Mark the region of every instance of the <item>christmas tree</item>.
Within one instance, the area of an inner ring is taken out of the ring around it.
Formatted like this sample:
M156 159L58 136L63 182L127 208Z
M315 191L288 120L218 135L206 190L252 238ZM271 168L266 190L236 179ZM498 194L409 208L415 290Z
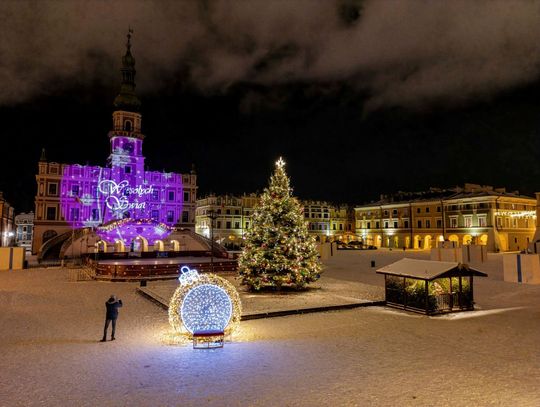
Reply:
M246 233L244 250L239 259L239 272L243 283L248 285L251 290L259 290L263 288L274 288L289 287L295 289L302 289L309 283L315 281L320 277L321 265L316 247L314 238L308 234L307 224L304 218L303 209L297 199L291 196L290 182L284 168L285 163L281 158L276 163L275 173L271 176L269 187L265 189L255 210L252 217L252 228Z

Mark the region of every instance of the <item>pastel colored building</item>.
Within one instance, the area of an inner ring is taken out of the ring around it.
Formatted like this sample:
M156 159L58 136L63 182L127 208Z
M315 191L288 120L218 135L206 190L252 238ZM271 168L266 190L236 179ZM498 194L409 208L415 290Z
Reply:
M513 251L526 249L534 236L536 221L536 199L522 195L517 192L508 192L503 188L497 188L466 183L465 186L446 189L433 188L427 191L415 193L399 193L381 197L380 201L356 207L355 212L357 237L367 245L379 247L415 249L429 249L441 246L445 241L452 242L457 247L472 244L486 245L489 251Z

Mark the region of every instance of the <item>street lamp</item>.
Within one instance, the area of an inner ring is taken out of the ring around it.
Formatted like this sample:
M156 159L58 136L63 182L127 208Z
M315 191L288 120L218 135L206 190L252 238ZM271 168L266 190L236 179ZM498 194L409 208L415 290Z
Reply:
M214 244L213 229L213 225L214 221L217 217L217 214L212 210L208 210L207 214L210 219L210 230L211 250L211 271L213 274L214 270L214 264L213 257Z

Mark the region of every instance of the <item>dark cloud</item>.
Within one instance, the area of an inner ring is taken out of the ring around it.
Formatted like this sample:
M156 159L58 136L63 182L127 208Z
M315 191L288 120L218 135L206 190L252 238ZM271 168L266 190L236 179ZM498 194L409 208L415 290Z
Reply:
M493 1L347 0L325 1L302 0L206 1L49 1L34 1L3 1L0 8L0 104L18 103L51 91L61 81L117 81L116 71L109 68L118 66L127 27L135 28L133 48L139 70L145 73L137 78L142 90L164 87L181 72L186 72L189 83L204 91L226 91L232 85L243 83L278 85L297 82L319 83L321 87L337 82L343 82L369 93L368 110L383 106L417 106L435 102L459 103L537 80L540 57L540 3L533 1ZM250 94L243 104L260 103L260 94Z

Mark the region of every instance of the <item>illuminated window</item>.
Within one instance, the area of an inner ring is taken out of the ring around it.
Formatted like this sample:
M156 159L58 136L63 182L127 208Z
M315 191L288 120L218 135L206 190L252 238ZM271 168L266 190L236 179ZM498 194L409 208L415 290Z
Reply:
M458 222L457 217L451 217L450 220L450 227L453 228L457 228L458 226Z
M468 228L472 227L472 216L465 216L464 219L464 226Z
M478 219L478 226L481 227L486 227L486 217L484 216L479 216Z

